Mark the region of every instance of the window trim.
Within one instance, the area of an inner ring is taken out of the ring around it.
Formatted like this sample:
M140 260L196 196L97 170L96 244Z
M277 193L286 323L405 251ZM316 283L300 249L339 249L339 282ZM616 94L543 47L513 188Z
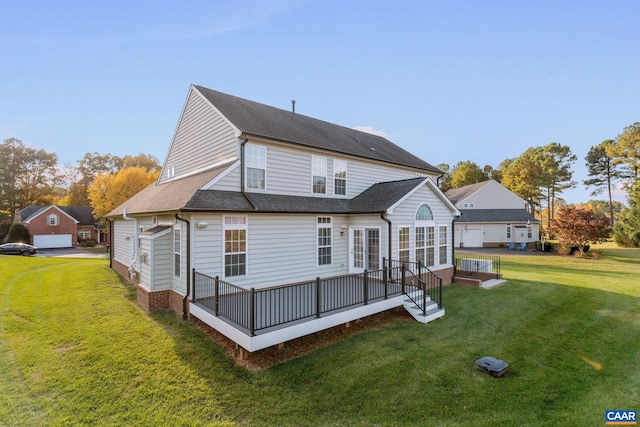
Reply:
M348 164L347 160L339 159L333 159L333 191L335 196L347 196L348 188L347 189L348 181ZM337 186L337 181L344 181L344 194L340 194L336 192ZM340 178L336 176L337 171L344 172L344 178ZM340 165L340 167L337 166Z
M311 155L311 194L327 195L327 180L328 170L327 161L327 157L321 156ZM315 180L316 177L324 179L324 187L322 192L316 191L316 187ZM317 171L325 174L324 175L316 174ZM320 166L317 162L323 162ZM318 167L322 170L317 170Z
M51 213L47 215L47 225L50 226L58 226L60 223L59 219L59 215L52 213Z
M509 223L507 223L506 226L506 239L511 239L512 237L512 225Z
M173 274L175 278L182 278L182 231L181 226L175 225L173 231L173 246L172 250L173 254ZM177 252L176 250L176 243L179 245ZM176 270L176 266L178 267Z
M403 252L407 252L406 261L411 262L411 227L407 225L399 225L397 228L397 249L398 261L403 262L401 254ZM401 241L401 237L404 233L402 232L403 228L407 230L406 235L407 236L406 241ZM406 243L407 247L401 250L401 243Z
M448 258L449 252L448 240L449 232L449 226L440 224L436 226L438 231L437 236L438 258L437 262L439 266L449 264ZM445 262L442 262L441 252L444 247L445 251ZM444 229L445 236L444 237L444 244L442 241L442 229Z
M329 216L318 216L316 219L316 264L318 267L325 266L329 266L333 265L333 217ZM321 254L321 250L329 248L328 255L329 261L321 263L320 260L327 257L326 253ZM321 245L321 239L328 239L330 244ZM321 230L329 230L329 234L320 236Z
M267 161L268 151L266 146L257 144L247 143L244 148L244 185L245 189L256 191L267 191ZM249 185L249 169L262 170L263 172L263 184L262 188ZM248 156L248 149L252 149L262 150L263 157L251 155L253 156ZM254 165L249 159L253 160L257 159L261 161L263 164Z
M222 277L226 278L229 277L247 277L249 269L248 268L248 215L223 215L222 220ZM226 231L230 230L244 231L244 251L228 252L226 250L226 243L227 245ZM244 254L244 273L240 274L233 274L227 275L227 267L226 258L227 254ZM242 222L234 223L232 222L228 223L227 220L233 218L242 219Z

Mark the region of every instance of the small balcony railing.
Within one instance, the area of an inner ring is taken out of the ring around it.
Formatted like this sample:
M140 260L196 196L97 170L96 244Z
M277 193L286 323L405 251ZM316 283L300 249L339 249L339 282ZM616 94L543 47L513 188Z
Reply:
M486 280L501 277L500 260L500 256L489 255L467 254L455 254L454 261L454 265L455 269L454 274L459 277L465 277L482 280Z

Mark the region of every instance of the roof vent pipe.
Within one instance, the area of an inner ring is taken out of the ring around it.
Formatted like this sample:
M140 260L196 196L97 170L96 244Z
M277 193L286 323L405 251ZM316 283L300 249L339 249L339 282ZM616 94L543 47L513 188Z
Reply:
M292 106L292 112L295 113L295 106L296 100L291 100Z

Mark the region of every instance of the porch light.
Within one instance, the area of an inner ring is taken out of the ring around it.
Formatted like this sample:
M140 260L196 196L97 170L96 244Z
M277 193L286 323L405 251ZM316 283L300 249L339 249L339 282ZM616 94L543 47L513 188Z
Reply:
M347 230L347 226L345 225L341 225L340 228L340 235L343 236L345 235L345 231Z

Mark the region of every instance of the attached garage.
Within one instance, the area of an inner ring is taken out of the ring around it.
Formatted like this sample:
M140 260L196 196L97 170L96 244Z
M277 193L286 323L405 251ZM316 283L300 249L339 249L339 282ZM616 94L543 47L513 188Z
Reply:
M73 246L72 241L72 234L53 234L51 235L34 235L33 238L34 242L34 246L41 248L64 248Z

